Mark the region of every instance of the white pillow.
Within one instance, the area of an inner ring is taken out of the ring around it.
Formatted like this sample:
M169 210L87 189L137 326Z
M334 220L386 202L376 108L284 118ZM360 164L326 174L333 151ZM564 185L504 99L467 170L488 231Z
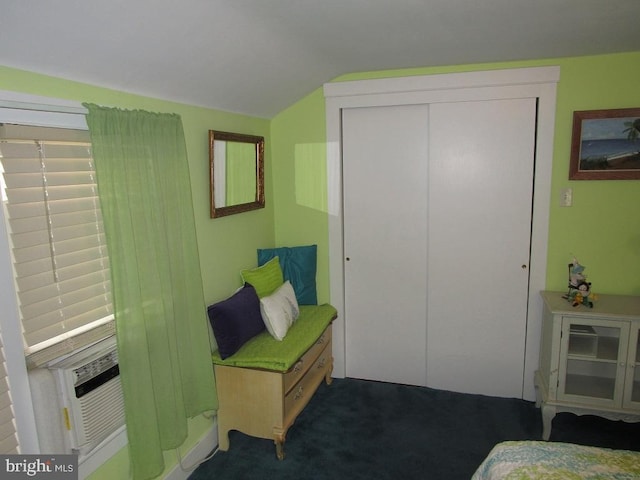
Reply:
M285 283L270 295L260 299L260 308L262 317L266 327L270 334L277 340L283 340L289 328L299 316L299 309L294 290L290 282L285 280Z

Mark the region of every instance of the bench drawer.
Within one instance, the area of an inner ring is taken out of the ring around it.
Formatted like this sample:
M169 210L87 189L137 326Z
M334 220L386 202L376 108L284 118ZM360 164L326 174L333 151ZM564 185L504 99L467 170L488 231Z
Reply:
M329 326L318 339L314 345L301 357L291 369L284 374L283 383L284 393L288 394L293 387L305 374L316 361L327 345L331 343L331 326Z
M305 373L298 383L293 386L285 396L284 403L284 417L289 418L291 414L297 415L304 407L308 402L325 376L328 368L332 368L332 357L331 340L330 342L322 344L323 348L317 356L315 360L307 369Z

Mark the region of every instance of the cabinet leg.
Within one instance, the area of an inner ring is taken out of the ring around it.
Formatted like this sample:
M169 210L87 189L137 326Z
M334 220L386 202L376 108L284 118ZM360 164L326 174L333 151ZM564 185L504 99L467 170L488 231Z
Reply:
M229 431L230 430L222 428L219 424L218 427L218 449L221 451L228 451L229 449Z
M535 407L537 408L541 408L542 402L542 396L539 388L536 382L535 389Z
M275 440L276 454L277 457L280 461L284 459L285 455L284 450L284 440Z
M542 413L543 427L542 438L545 440L549 440L551 431L552 421L555 416L557 411L555 407L544 404L542 406Z
M331 385L333 380L331 376L331 371L328 371L325 375L325 382L327 385Z
M333 371L333 361L330 366L327 370L325 374L325 382L327 385L331 385L332 381L333 380L331 376Z

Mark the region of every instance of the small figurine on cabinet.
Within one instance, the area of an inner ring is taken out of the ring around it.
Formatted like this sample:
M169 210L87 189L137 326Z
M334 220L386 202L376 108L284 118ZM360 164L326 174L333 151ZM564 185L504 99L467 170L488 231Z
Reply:
M574 296L572 305L575 307L581 304L593 309L593 302L589 298L591 291L591 284L587 282L583 282L578 285L577 291Z
M568 264L569 271L568 292L563 297L569 301L573 306L577 306L581 304L591 308L593 307L593 303L590 298L591 292L591 283L586 281L586 277L584 274L585 267L579 263L577 259L573 258L573 263Z

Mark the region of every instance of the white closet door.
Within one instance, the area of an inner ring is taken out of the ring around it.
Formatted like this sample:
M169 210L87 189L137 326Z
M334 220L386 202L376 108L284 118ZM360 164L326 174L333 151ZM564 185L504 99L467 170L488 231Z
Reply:
M525 348L534 163L536 100L534 98L434 104L430 108L428 245L427 384L433 388L508 397L522 397Z
M428 107L424 105L345 109L343 113L344 242L345 260L345 374L350 377L417 385L426 385L426 279L427 153Z

